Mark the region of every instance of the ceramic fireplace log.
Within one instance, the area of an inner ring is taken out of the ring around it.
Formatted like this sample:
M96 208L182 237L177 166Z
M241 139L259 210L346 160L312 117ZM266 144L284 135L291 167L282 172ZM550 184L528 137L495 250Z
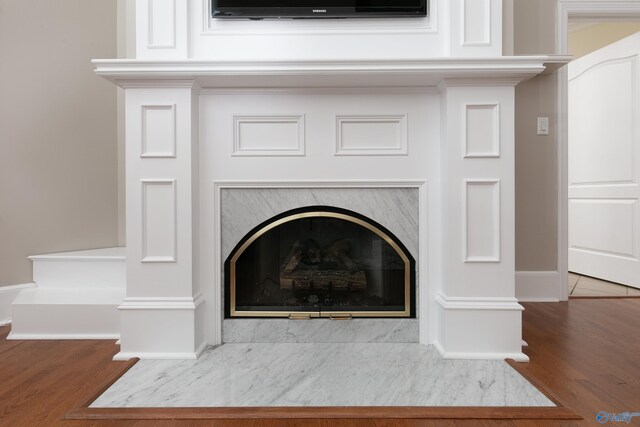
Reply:
M297 244L293 246L281 270L280 277L280 285L281 289L363 290L367 288L367 282L366 275L351 258L348 254L352 247L347 239L341 239L333 242L323 249L313 239L309 239L302 244Z

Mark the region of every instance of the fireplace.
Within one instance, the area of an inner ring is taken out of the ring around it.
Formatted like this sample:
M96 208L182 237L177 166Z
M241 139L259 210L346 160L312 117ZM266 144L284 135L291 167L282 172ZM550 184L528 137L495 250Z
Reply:
M209 18L210 1L136 1L135 59L95 60L96 72L125 89L127 296L121 305L121 351L115 358L195 358L206 346L234 342L363 342L413 342L434 346L446 357L528 360L521 350L521 306L515 297L514 85L566 61L562 57L502 57L502 1L432 0L429 18L407 21L218 22ZM379 317L337 322L326 318L305 322L289 320L290 316ZM326 206L351 210L347 214Z
M349 210L326 206L311 206L288 211L267 220L250 231L235 247L225 262L225 317L349 318L354 317L415 317L415 261L401 241L383 226L368 217Z

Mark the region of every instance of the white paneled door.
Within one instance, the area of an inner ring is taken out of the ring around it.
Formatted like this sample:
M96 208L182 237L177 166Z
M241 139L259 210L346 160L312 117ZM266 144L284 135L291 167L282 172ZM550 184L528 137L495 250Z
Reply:
M640 151L640 32L569 63L569 128L569 270L575 272L640 288L640 188L639 183Z

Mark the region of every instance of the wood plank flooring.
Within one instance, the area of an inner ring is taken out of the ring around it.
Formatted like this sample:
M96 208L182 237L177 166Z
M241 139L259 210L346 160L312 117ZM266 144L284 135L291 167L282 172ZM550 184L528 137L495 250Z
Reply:
M0 327L0 426L139 426L324 427L340 425L350 427L487 426L550 426L596 425L595 414L601 410L613 413L628 411L640 413L640 299L579 299L564 303L525 303L524 324L524 339L530 344L526 351L533 361L517 365L518 370L553 393L561 401L584 417L583 421L501 420L411 420L395 419L339 420L261 419L239 420L156 420L82 421L61 419L71 410L94 393L98 386L124 367L127 362L114 362L110 360L118 350L112 341L5 341L10 327ZM631 425L640 423L636 417Z

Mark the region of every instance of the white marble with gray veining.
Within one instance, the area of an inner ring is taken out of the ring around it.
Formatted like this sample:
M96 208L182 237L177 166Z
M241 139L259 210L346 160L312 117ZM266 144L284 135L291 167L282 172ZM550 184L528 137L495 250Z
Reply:
M226 188L221 190L221 233L222 260L223 264L234 248L253 228L275 216L290 210L310 206L329 206L347 209L368 217L379 223L393 233L405 246L414 259L418 260L419 226L419 189L400 186L399 188ZM420 316L419 297L420 273L416 262L416 313ZM414 331L408 330L401 336L409 336ZM239 331L244 337L252 331ZM242 329L242 324L234 326Z
M555 406L548 399L504 361L472 360L445 360L431 347L414 344L227 344L206 350L198 360L168 361L141 360L93 403L90 407L230 407L305 406Z
M417 319L355 319L346 321L323 319L304 320L276 319L223 319L223 342L228 343L370 343L417 343L419 339L419 328Z
M331 206L350 210L366 216L386 227L405 245L414 258L418 260L419 191L415 188L255 188L251 189L239 188L230 188L221 190L222 261L227 258L237 243L252 229L263 222L286 211L307 206Z

